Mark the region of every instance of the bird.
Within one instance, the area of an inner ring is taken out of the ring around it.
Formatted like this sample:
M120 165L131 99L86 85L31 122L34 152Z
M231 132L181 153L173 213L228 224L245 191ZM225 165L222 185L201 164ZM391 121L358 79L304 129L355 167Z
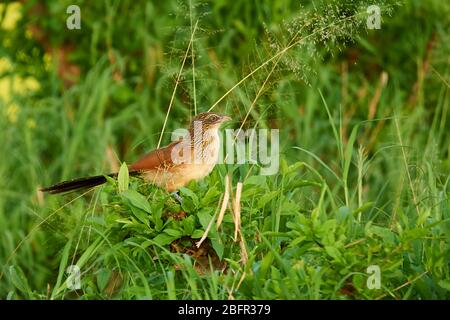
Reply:
M147 182L172 193L187 185L191 180L200 180L209 175L217 163L220 147L219 129L222 124L231 120L231 117L213 112L203 112L194 117L188 129L183 136L179 140L175 141L164 147L158 148L148 153L127 167L131 176L140 176ZM107 180L106 176L113 177L117 177L118 173L112 173L105 175L100 175L78 178L73 180L60 182L51 186L40 189L42 192L46 192L50 194L58 194L65 193L81 189L89 189L104 184Z

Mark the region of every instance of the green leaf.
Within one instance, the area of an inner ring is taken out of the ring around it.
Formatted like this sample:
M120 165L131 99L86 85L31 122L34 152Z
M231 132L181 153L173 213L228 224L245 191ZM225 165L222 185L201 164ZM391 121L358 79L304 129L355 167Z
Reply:
M13 282L14 287L24 294L28 295L31 291L29 287L27 279L24 274L22 270L18 267L10 266L9 270L10 272L10 277L12 284Z
M148 226L149 224L149 220L150 216L144 211L139 208L132 206L130 206L130 209L134 216L142 223Z
M258 276L263 279L266 279L266 274L272 264L273 266L273 262L275 258L275 257L273 252L268 252L261 261L260 267L259 271Z
M203 236L204 230L198 229L197 229L192 233L191 237L195 239L200 238Z
M199 200L196 194L191 190L187 188L183 187L179 189L179 190L182 195L186 196L191 199L195 207L198 207L199 203Z
M355 215L368 209L372 207L373 207L374 203L375 202L369 202L362 205L362 206L356 209L351 213L354 215Z
M356 139L359 127L359 125L356 125L352 130L350 137L349 137L347 145L345 149L344 162L344 166L343 175L344 181L347 181L348 174L352 158L353 150L353 146Z
M448 291L450 291L450 281L448 280L440 280L438 283L439 286L447 290Z
M299 179L297 179L295 180L289 184L289 187L290 189L294 189L309 186L313 186L320 187L323 185L320 183L315 181L309 180Z
M148 213L151 213L151 209L150 205L145 197L141 194L134 190L130 189L123 192L122 192L121 196L127 200L128 200L131 205L143 210Z
M169 244L178 238L173 236L172 236L165 233L160 233L162 234L157 235L153 240L158 244L162 246Z
M189 235L190 235L194 232L195 226L195 220L194 216L188 216L182 220L183 230L184 230L184 234Z
M182 232L180 230L167 228L168 229L164 229L164 232L173 237L178 238L182 236Z
M264 207L266 204L278 195L279 191L272 191L265 194L258 200L257 207L260 208Z
M304 167L305 163L303 162L297 162L287 167L283 173L285 175L291 174L292 173L296 173L299 169Z
M128 167L125 162L123 162L120 168L118 175L118 188L120 193L122 193L124 191L128 190L129 182L129 176Z
M336 220L338 223L342 223L345 222L346 219L350 217L351 213L351 212L349 208L345 206L343 206L339 208L336 213Z
M375 235L383 239L383 240L386 244L390 244L392 245L395 241L395 235L390 229L382 227L372 225L366 230L367 236L372 237L370 236Z
M57 293L57 292L60 288L63 276L65 274L68 261L68 259L72 243L72 239L69 239L69 240L66 244L62 253L57 280L54 289L52 293L51 298L54 298Z
M111 276L111 271L105 268L101 268L97 273L96 277L97 283L97 285L100 291L104 291L104 290L106 287Z
M133 222L132 220L128 219L116 219L115 222L123 224L132 224Z
M262 188L257 186L252 186L248 188L246 188L244 187L241 195L241 199L246 199L255 197L255 196L259 198L261 193L262 194L263 194L267 191Z
M212 239L211 238L211 243L213 248L218 256L220 260L222 259L224 251L224 246L220 238L216 237Z
M104 175L104 176L106 179L108 184L110 184L115 187L117 183L117 181L113 178L107 175Z
M325 251L326 251L328 255L337 260L340 260L342 256L341 255L341 254L337 248L332 246L325 246Z
M206 229L208 225L209 224L212 217L207 211L208 210L203 210L199 212L198 212L197 216L198 216L200 223L202 226L202 227Z
M78 260L76 264L80 269L83 268L84 264L89 260L96 251L103 243L104 239L101 237L99 237L86 249Z
M213 188L209 188L205 195L202 197L200 203L202 207L204 207L214 202L217 202L219 197L221 193L214 187Z
M151 206L152 216L151 216L154 223L157 231L161 231L164 225L164 222L162 218L162 215L164 207L164 203L162 201L161 203L153 201L152 205Z
M254 175L245 180L244 184L245 186L250 185L255 185L262 186L266 184L266 176L262 175Z

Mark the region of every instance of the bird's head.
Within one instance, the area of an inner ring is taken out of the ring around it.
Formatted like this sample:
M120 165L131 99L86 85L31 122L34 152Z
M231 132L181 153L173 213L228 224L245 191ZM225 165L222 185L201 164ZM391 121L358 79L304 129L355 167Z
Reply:
M195 122L200 122L203 130L214 129L218 129L222 123L232 120L229 116L223 115L217 113L211 112L205 112L197 115L193 120L191 126L192 128L195 124Z

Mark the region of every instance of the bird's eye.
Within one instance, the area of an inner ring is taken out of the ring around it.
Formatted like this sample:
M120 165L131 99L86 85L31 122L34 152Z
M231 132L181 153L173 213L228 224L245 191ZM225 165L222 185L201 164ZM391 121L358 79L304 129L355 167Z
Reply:
M218 120L220 118L216 115L211 115L210 117L210 121L214 122Z

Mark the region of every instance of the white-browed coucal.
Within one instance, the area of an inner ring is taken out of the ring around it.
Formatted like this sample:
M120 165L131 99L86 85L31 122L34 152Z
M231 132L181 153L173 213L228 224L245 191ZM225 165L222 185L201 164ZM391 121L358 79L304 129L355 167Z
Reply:
M230 117L212 112L205 112L197 115L193 120L186 134L181 140L175 141L166 146L152 151L128 167L130 175L137 176L141 176L147 181L170 192L173 192L186 185L191 181L201 179L208 175L213 169L218 159L220 145L219 132L220 125L225 122L231 120ZM61 182L52 186L41 189L41 191L53 194L63 193L80 189L91 188L103 184L107 181L105 175L98 175ZM117 176L117 173L112 173L107 175L113 177Z

